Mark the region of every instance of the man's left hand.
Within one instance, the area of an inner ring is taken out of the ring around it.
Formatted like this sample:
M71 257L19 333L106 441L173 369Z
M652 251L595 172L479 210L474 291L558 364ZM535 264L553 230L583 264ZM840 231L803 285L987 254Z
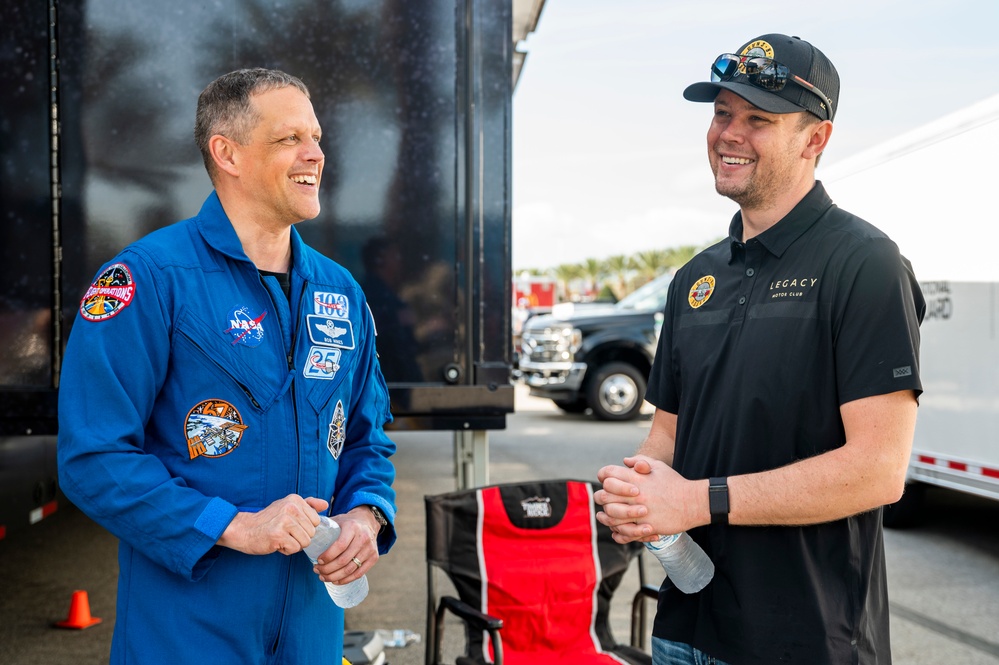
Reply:
M358 506L346 513L331 517L341 528L340 536L327 550L318 557L314 570L318 573L322 581L337 584L345 584L360 578L376 564L379 558L377 546L377 536L381 528L370 509L365 506Z

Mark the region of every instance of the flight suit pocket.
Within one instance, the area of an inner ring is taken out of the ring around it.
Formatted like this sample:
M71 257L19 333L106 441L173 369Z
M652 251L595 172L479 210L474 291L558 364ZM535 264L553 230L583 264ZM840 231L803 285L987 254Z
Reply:
M201 364L223 381L234 383L255 408L265 412L282 393L287 389L291 379L291 375L278 377L271 381L267 381L246 358L242 347L234 346L229 340L215 332L213 327L188 310L178 318L176 329L179 339L191 345L192 349L192 360ZM273 361L265 349L261 349L260 354L263 359Z

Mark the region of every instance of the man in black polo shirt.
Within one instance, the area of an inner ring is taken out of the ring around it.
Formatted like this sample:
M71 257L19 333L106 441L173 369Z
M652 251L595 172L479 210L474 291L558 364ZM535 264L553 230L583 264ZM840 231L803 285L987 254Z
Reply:
M717 192L740 204L726 239L696 256L673 278L647 400L657 407L649 434L635 456L601 470L600 519L621 543L689 530L717 566L713 581L699 593L683 595L667 579L661 590L652 646L656 665L706 663L890 664L889 619L880 507L896 501L902 494L921 388L918 372L919 325L925 305L909 264L892 241L872 225L836 207L813 172L832 132L840 81L834 66L818 49L795 37L769 33L714 61L711 82L694 83L683 92L686 99L715 105L706 141Z

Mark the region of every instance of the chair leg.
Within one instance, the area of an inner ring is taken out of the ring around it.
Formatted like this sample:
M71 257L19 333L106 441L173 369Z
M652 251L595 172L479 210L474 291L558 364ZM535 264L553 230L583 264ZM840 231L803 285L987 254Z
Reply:
M636 595L633 600L632 604L631 621L631 637L630 642L631 646L641 649L645 648L644 644L645 634L645 604L644 599L641 595Z
M437 630L437 619L435 611L436 593L436 584L432 565L427 565L427 586L428 590L427 599L427 608L426 612L427 620L425 655L425 665L437 665L440 654L440 645L434 640Z
M432 635L433 649L433 659L428 661L427 665L439 665L443 643L445 607L443 603L438 606L435 615L435 627Z

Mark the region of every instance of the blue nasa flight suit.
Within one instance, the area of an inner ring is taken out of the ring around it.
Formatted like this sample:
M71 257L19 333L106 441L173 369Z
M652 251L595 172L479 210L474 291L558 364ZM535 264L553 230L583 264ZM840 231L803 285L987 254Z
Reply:
M111 663L341 664L343 611L334 605L305 554L251 556L214 544L238 511L256 511L291 493L333 500L333 515L363 504L379 506L391 523L379 536L379 552L386 553L395 540L394 469L389 459L396 449L382 428L391 419L387 389L377 362L372 321L361 289L346 270L307 246L292 227L291 306L274 277L263 278L247 257L214 192L196 217L155 232L126 248L101 270L84 298L68 344L61 376L58 454L60 485L70 500L120 539L118 602Z

